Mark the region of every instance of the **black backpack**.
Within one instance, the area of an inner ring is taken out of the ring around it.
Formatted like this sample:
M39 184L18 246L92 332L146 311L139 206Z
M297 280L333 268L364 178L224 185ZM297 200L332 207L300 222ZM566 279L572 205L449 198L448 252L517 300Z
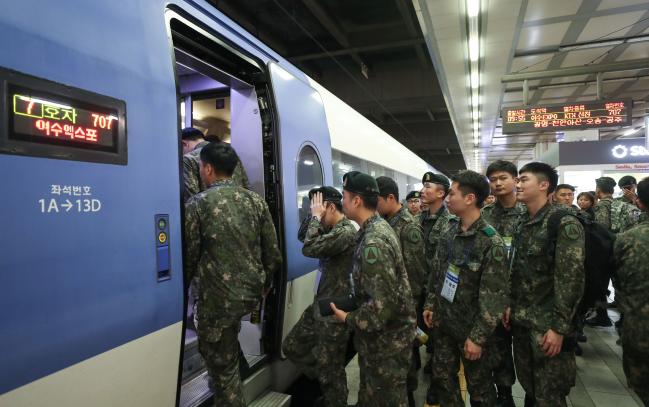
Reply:
M561 210L551 214L548 223L548 235L553 248L556 243L560 221L563 217L568 215L577 218L584 228L585 236L585 260L584 264L585 272L585 287L583 296L580 305L580 310L586 310L595 306L595 302L600 301L606 296L608 287L609 280L613 277L614 265L613 247L615 239L615 234L609 231L607 228L582 214L565 210Z

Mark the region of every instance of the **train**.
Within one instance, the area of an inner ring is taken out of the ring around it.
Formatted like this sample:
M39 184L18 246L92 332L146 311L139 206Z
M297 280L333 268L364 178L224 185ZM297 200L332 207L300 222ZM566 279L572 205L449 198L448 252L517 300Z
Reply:
M250 179L250 188L265 198L274 220L285 262L263 307L261 324L244 316L239 337L245 362L241 365L245 396L249 404L279 396L300 374L281 354L281 343L312 299L318 261L304 257L296 234L302 217L308 215L308 190L321 184L342 187L342 174L352 170L394 177L404 194L419 187L422 174L435 169L204 0L39 1L27 0L7 4L0 15L0 165L3 176L0 240L0 406L198 406L210 397L209 383L193 332L188 325L187 288L183 280L182 128L193 126L219 135L235 147Z

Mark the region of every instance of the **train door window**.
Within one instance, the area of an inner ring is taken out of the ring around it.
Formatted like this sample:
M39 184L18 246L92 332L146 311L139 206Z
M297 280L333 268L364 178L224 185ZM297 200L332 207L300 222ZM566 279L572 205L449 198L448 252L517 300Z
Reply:
M185 17L184 12L175 9L168 12L168 23L173 45L180 114L180 128L191 126L200 129L209 141L221 141L230 143L237 152L248 178L248 188L265 197L275 222L281 222L280 204L275 191L276 175L273 171L278 167L273 134L273 121L268 98L269 92L261 64L247 56L206 27ZM238 338L243 355L241 375L243 380L261 367L266 359L267 348L273 349L275 328L275 317L276 299L271 295L266 298L265 307L260 310L261 322L249 315L243 317ZM210 396L206 370L198 348L196 331L192 326L193 294L188 299L180 401L181 406L192 404L199 398ZM264 312L269 306L274 312Z
M303 219L308 216L310 212L310 203L308 195L309 190L323 185L323 172L320 159L315 149L309 145L305 145L300 151L297 158L297 169L296 173L297 179L297 197L298 219Z

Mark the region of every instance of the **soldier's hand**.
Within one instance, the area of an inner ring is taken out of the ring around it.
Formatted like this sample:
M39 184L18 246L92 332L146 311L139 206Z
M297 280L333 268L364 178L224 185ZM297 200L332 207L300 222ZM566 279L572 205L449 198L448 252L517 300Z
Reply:
M638 198L636 194L637 193L635 193L629 189L626 188L622 188L622 190L623 196L630 200L630 201L635 203L636 202Z
M316 192L312 197L310 210L311 208L311 215L319 217L321 219L323 214L324 214L326 208L325 208L323 200L323 196L321 192Z
M560 353L562 346L564 336L550 329L543 335L541 347L547 357L553 357Z
M504 327L508 330L512 329L511 328L510 321L511 312L511 308L509 307L507 307L503 314L502 321Z
M430 310L424 310L423 313L423 318L424 322L428 328L432 328L433 326L434 321L433 320L433 312Z
M465 342L464 349L464 355L466 359L474 361L480 359L482 350L482 347L476 344L468 338L467 338Z
M347 312L337 309L334 303L333 302L329 304L334 313L334 318L339 321L341 322L345 322L348 314Z

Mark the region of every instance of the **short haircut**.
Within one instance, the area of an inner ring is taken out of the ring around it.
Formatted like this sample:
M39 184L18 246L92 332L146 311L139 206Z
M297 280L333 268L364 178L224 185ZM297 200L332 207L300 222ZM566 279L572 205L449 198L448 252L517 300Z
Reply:
M518 176L518 171L516 166L512 162L503 160L496 160L490 164L487 168L486 172L486 176L489 177L495 172L506 172L510 174L515 178Z
M201 148L200 157L201 161L205 164L210 164L218 172L222 172L228 176L232 175L238 163L238 157L234 149L228 143L210 143Z
M337 211L339 212L343 212L343 210L342 203L339 201L327 201L326 200L325 205L328 203L334 205Z
M549 194L555 191L558 181L558 175L556 171L553 167L546 163L540 162L530 162L524 166L520 169L519 174L527 172L534 174L541 181L549 181L548 194Z
M472 192L476 197L476 204L478 208L482 207L483 202L490 193L490 188L487 179L482 175L474 171L468 170L464 170L452 177L452 182L458 183L458 187L462 192L464 196Z
M554 189L557 191L561 189L568 189L572 191L573 192L575 192L575 187L571 185L567 184L560 184Z
M187 127L182 130L182 134L181 136L182 140L197 140L204 139L204 134L199 130L195 128L191 127Z
M369 210L376 211L376 210L378 206L378 196L380 195L364 195L349 191L348 192L353 196L351 197L359 196L363 203L363 207Z
M646 177L640 181L637 185L637 195L639 199L643 204L644 206L649 208L649 177Z
M591 205L594 205L595 201L594 194L593 194L590 192L581 192L577 197L577 201L579 201L583 196L591 202Z

